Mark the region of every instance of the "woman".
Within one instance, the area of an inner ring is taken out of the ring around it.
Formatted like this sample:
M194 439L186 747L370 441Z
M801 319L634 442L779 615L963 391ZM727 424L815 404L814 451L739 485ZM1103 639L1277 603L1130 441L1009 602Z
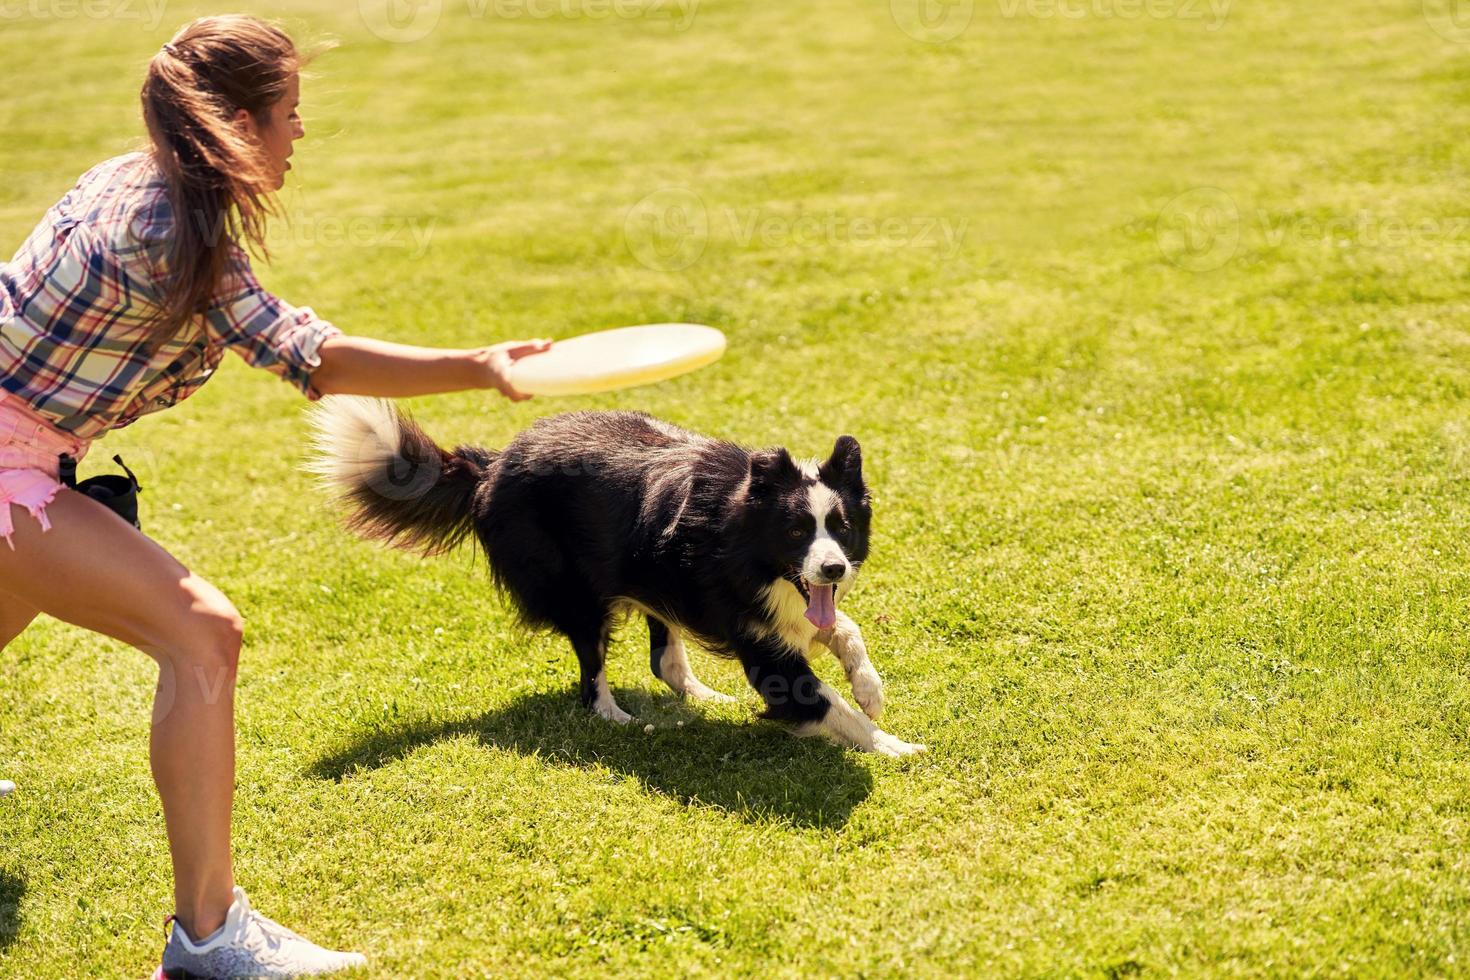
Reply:
M207 380L227 349L287 380L313 399L328 393L405 396L489 387L521 401L506 377L513 360L549 348L550 341L513 342L468 351L413 347L348 336L306 308L294 308L260 289L243 247L264 251L263 234L303 125L297 113L301 57L283 32L254 18L231 16L200 19L184 27L151 61L141 95L151 150L110 160L89 171L43 220L0 274L0 529L10 547L0 547L0 645L15 637L39 612L134 644L160 664L150 743L152 771L163 805L175 877L175 914L160 973L163 977L290 976L330 972L364 962L360 955L325 951L255 912L233 878L230 841L234 754L232 693L243 628L241 616L224 595L99 502L59 485L58 456L82 457L90 440L187 397Z

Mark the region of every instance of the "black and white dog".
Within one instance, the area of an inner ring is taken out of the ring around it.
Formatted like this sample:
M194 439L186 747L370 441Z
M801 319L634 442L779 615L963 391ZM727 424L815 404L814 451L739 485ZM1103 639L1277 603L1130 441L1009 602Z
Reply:
M648 618L653 673L675 691L690 698L731 700L700 683L689 666L682 639L686 634L713 652L738 658L750 683L768 706L764 716L863 750L899 757L925 751L876 727L884 694L856 623L837 609L867 555L871 509L856 439L842 435L827 462L799 464L782 448L754 452L633 412L575 412L541 419L499 452L467 445L446 452L386 400L328 397L315 410L318 455L312 465L350 504L349 526L364 536L428 554L445 551L473 532L485 550L495 581L512 597L527 625L553 628L569 637L581 667L581 699L599 715L620 724L632 720L615 702L606 679L603 659L619 612L638 611ZM815 676L806 660L819 644L834 652L866 717Z

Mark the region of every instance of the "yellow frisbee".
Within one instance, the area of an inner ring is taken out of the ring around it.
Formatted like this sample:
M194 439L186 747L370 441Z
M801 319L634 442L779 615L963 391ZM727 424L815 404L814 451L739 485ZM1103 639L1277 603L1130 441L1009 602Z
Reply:
M726 338L719 329L695 324L654 324L604 330L556 342L549 351L524 357L511 366L510 381L517 390L534 395L568 395L597 393L659 382L701 368L721 358L726 348Z

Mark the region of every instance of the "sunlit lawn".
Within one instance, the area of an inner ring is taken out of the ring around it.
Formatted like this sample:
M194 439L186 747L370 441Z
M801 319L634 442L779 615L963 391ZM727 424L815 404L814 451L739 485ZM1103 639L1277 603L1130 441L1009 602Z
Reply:
M264 5L303 39L337 37L305 86L307 127L267 283L354 333L453 346L659 320L713 323L731 339L721 363L671 383L611 395L516 405L480 393L416 400L413 411L441 439L499 446L540 414L596 407L638 408L707 433L816 456L844 431L860 438L877 503L875 551L849 604L889 685L885 727L932 750L903 765L792 738L761 722L737 668L695 654L701 674L742 701L719 709L679 703L648 675L641 625L618 641L610 677L638 724L618 729L581 712L564 641L520 631L471 551L428 562L352 540L301 470L305 404L284 384L233 361L197 398L99 443L96 462L119 450L143 478L146 531L231 595L249 623L238 697L237 875L262 910L317 939L366 951L377 975L1445 975L1463 972L1470 938L1467 814L1470 450L1465 114L1470 53L1448 8L1414 2L1189 3L960 3L918 14L911 1L494 4L450 0L421 40L385 42L345 4ZM0 655L0 773L22 788L0 806L0 975L142 977L156 964L172 894L162 821L145 760L152 662L122 645L44 619ZM8 255L80 171L135 144L142 64L199 5L92 18L54 1L5 21L0 252Z

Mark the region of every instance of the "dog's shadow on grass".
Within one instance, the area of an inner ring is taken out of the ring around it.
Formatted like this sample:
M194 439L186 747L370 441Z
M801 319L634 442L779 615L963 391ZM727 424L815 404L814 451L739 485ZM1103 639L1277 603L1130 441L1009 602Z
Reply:
M688 805L714 807L752 822L787 821L797 826L829 829L844 826L853 809L872 792L872 775L848 752L820 738L796 738L776 726L705 717L696 706L684 706L671 696L655 697L636 691L619 691L618 700L638 717L627 726L617 726L589 714L570 692L537 693L477 717L417 724L368 734L316 762L308 771L315 777L337 781L402 760L421 747L454 737L471 736L491 747L540 757L548 763L587 768L599 766L636 777L648 791ZM643 731L648 722L656 722L654 734Z
M26 890L25 879L0 869L0 950L4 950L14 942L19 931L20 923L19 909L21 900Z

